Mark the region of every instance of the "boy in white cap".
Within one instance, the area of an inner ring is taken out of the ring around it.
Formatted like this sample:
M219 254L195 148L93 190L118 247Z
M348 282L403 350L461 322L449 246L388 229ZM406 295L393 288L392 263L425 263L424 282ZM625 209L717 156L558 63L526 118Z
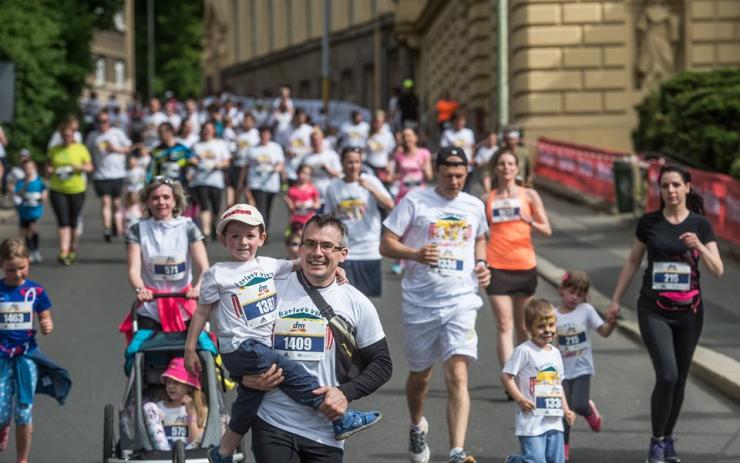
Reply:
M282 370L284 379L279 388L298 403L318 409L324 400L324 395L315 395L312 391L320 387L318 381L299 363L272 351L272 334L277 304L274 278L284 277L295 269L296 262L255 255L266 239L264 220L260 212L252 205L236 204L221 214L216 230L219 239L232 256L230 261L216 263L204 273L198 307L192 317L185 348L185 363L188 371L199 374L202 369L196 351L198 336L212 313L220 351L225 365L234 381L241 382L241 376L261 374L274 364ZM209 462L230 463L234 452L242 437L250 429L265 392L246 388L240 384L237 398L233 404L230 423L220 446L210 449L208 453ZM336 439L340 440L375 424L381 416L378 412L358 412L348 409L344 416L333 422Z

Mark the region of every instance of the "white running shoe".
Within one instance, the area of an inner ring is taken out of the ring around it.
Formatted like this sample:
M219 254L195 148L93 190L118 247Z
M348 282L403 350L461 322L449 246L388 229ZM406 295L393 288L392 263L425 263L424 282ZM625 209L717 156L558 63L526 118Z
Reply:
M425 417L423 416L419 425L420 430L418 432L411 426L409 433L409 458L411 463L428 463L430 459L430 449L425 441L429 430L429 425Z

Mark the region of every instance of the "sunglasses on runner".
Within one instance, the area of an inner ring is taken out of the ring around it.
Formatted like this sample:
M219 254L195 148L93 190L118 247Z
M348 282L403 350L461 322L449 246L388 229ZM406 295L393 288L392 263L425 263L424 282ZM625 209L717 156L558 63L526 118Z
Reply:
M318 248L324 253L329 253L335 251L340 251L344 249L344 247L338 246L331 242L326 241L322 242L318 242L313 240L305 240L301 243L303 247L309 250L314 250Z
M152 184L156 183L162 185L171 185L176 181L166 176L159 175L152 178L150 184Z

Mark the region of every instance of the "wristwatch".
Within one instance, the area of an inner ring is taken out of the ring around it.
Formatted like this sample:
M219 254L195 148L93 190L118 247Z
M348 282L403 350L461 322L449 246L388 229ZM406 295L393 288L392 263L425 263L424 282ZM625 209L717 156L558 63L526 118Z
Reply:
M487 266L487 261L484 259L476 259L476 262L475 260L476 266L478 263L482 263Z
M135 288L135 292L138 294L139 293L146 288L144 287L137 287L139 288Z

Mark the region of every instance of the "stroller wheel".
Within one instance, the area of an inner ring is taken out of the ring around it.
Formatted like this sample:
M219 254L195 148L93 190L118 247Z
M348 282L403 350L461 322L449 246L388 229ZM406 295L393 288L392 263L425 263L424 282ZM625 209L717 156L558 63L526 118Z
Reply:
M107 404L104 409L103 445L103 463L108 463L109 460L113 455L115 445L114 426L114 406L111 404Z
M182 441L177 441L173 449L172 454L172 463L186 463L185 448L185 443Z

